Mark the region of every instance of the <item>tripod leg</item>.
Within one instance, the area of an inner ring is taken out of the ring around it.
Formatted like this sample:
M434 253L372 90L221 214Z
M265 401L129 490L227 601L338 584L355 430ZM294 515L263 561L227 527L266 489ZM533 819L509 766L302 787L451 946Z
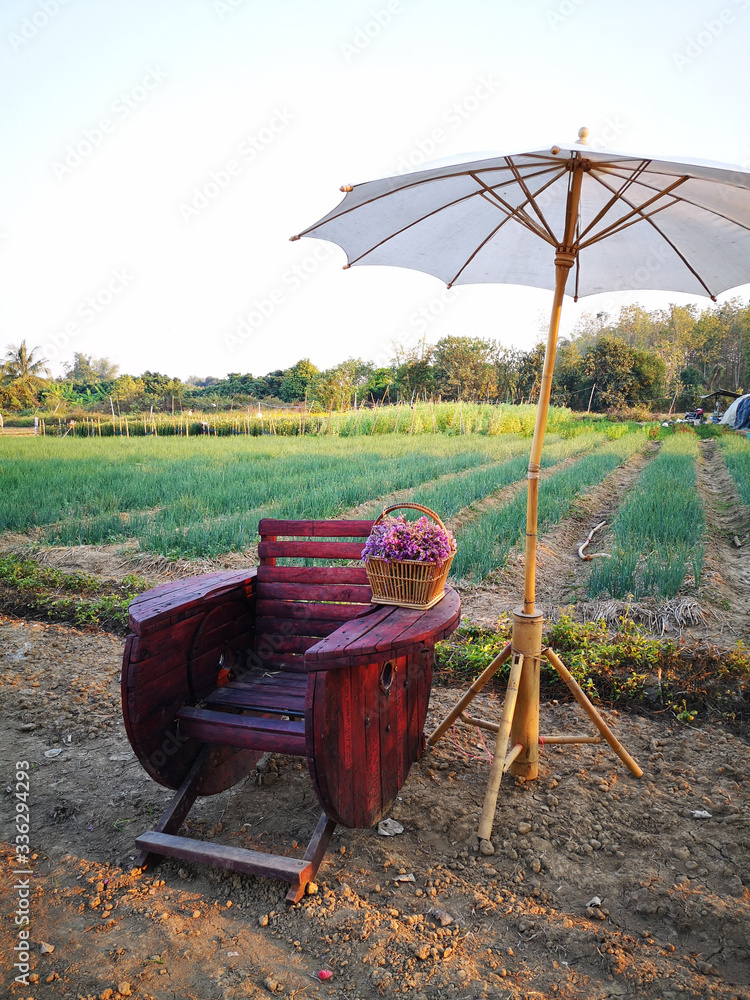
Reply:
M579 685L556 654L548 647L541 652L546 657L558 673L580 705L601 733L603 738L614 752L635 776L640 778L644 773L636 762L627 752L616 738Z
M497 735L495 749L478 832L483 847L488 846L485 842L490 840L498 795L505 764L508 744L518 693L524 658L522 653L514 653L506 695Z
M490 664L476 679L457 704L427 739L427 746L434 746L468 705L489 681L505 662L511 654L511 646L509 642L504 648L493 660Z

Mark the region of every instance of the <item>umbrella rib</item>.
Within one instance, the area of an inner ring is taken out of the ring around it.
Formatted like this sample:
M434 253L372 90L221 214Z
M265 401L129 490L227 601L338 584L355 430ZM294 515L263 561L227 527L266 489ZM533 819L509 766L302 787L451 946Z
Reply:
M531 204L542 225L550 237L552 241L557 242L551 229L547 221L542 212L536 203L535 198L532 194L527 185L517 166L510 158L506 157L506 161L511 169L518 185L527 197L527 203ZM553 178L549 183L553 182ZM541 190L545 190L544 186Z
M513 219L536 235L550 243L544 231L522 210L528 202L524 202L515 209L498 196L492 189L486 188L480 192L481 197L495 208L505 212L506 214L506 221Z
M654 221L652 217L647 214L642 213L640 209L633 205L625 198L621 199L635 211L640 217L644 221L650 224L667 244L675 253L705 290L709 297L715 301L715 297L706 283L680 250L677 247L671 239L666 235ZM610 188L599 178L595 178L605 187ZM664 205L658 211L662 210L670 206ZM640 220L634 219L628 226ZM596 241L605 238L601 234ZM586 245L591 245L593 240Z
M549 241L544 233L523 212L520 216L506 205L493 188L489 187L480 177L474 178L484 189L480 194L496 208L500 208L506 211L506 216L500 224L491 231L488 235L477 247L448 283L448 288L452 286L477 255L507 222L515 219L525 225L534 233L553 245L557 244L553 233L548 229L551 238ZM562 172L558 171L537 193L537 195L558 179ZM490 196L495 200L490 202ZM523 207L524 202L519 208Z
M612 191L612 197L606 204L588 224L579 235L579 242L581 237L585 237L588 232L601 220L624 194L626 190L630 187L645 169L649 161L643 160L638 166L628 177L624 178L621 187L616 191ZM592 170L589 172L596 177L596 171Z
M472 191L468 195L464 195L454 201L439 206L433 210L408 223L400 229L390 233L380 241L370 247L358 256L349 260L349 266L355 264L390 240L431 217L464 201L482 194L482 191Z
M554 170L553 175L534 193L533 197L537 198L562 176L564 170ZM489 192L495 195L498 188L511 184L513 180L508 180L496 185L489 185L479 179L479 171L475 179L479 180ZM544 169L527 175L533 179L550 172L548 169ZM557 244L558 242L550 230L550 234ZM529 202L530 198L527 201L522 203L521 207Z
M515 208L503 199L494 188L490 187L479 177L471 174L475 181L484 189L480 192L488 202L508 213L508 217L514 219L538 236L553 245L558 245L554 235L545 225L545 230L527 214L523 208L532 201L530 194L520 205ZM555 177L550 180L550 184L559 178ZM490 201L491 197L495 201Z
M505 220L514 219L524 225L537 235L548 242L552 242L540 228L524 213L514 209L508 204L491 188L471 171L455 176L469 176L480 185L480 190L471 192L443 205L410 222L401 228L391 233L356 257L349 261L350 266L355 264L390 240L432 216L478 195L486 198L489 193L496 201L491 203L495 208L501 207L508 213Z
M704 206L682 195L675 195L675 200L692 207L737 226L742 229L746 230L750 230L750 225L744 223L712 208ZM659 190L651 183L642 180L640 182L642 186L651 190Z
M470 255L452 278L447 284L448 289L452 286L463 272L473 260L486 245L497 233L501 228L514 217L507 215L487 236L476 248Z
M364 206L391 196L397 192L405 191L427 182L424 178L406 184L396 189L380 193L358 203L342 209L338 214L328 216L325 221L326 224L337 220L350 213L355 211ZM438 180L449 180L464 176L469 176L476 180L473 170L461 170L453 173L447 173L437 178L430 178L429 183ZM321 224L321 220L298 234L298 238L313 233ZM538 170L533 176L548 172L549 168ZM500 164L492 170L507 170ZM472 192L463 198L472 196L478 192ZM513 183L511 178L502 184ZM449 204L456 204L463 199L457 199L457 201Z
M655 209L649 214L637 215L614 232L603 232L592 237L580 246L579 249L587 248L613 235L617 235L626 229L642 221L649 219L677 203L677 199L673 197L670 202Z
M649 218L644 210L655 203L661 198L668 196L673 198L672 205L680 200L672 194L673 190L685 182L688 178L683 176L677 179L674 183L659 191L639 206L635 206L624 197L623 189L617 192L613 192L611 187L600 178L592 172L593 178L605 188L613 193L614 197L613 201L620 201L631 207L631 211L626 213L608 226L604 227L596 236L581 246L589 245L626 228L627 220L635 216L639 216L643 218Z

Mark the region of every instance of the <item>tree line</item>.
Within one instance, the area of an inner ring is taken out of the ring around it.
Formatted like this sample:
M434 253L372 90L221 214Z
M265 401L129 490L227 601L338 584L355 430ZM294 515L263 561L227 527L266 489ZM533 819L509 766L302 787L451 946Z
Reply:
M432 399L519 403L538 399L544 356L543 341L527 352L507 348L497 341L475 336L446 336L433 345L423 341L410 348L395 346L391 364L382 368L353 357L322 371L305 357L289 368L257 376L233 372L223 378L192 376L185 381L148 370L139 375L121 374L107 358L98 359L77 352L60 378L52 379L38 348L28 348L26 341L9 347L0 370L0 411L15 412L41 409L65 412L73 407L134 413L151 407L161 411L211 408L226 409L257 404L304 406L309 409L338 410L359 406ZM691 409L702 395L718 387L738 391L750 385L750 305L736 299L701 311L691 306L648 311L636 305L621 309L615 318L603 313L585 315L570 337L559 341L551 401L578 410L602 411L642 406L657 411Z

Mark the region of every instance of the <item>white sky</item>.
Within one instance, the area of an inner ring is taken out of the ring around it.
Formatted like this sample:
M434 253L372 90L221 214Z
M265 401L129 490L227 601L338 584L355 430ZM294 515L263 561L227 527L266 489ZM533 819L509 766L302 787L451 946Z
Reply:
M0 230L0 347L25 339L43 348L56 375L76 351L111 358L123 372L161 371L181 377L284 369L305 355L322 368L354 355L385 364L397 343L458 334L492 337L522 349L533 346L545 324L552 293L509 286L464 286L447 292L439 280L415 271L378 267L343 270L344 252L324 242L287 239L319 219L341 200L339 186L402 171L405 165L477 150L519 151L574 141L580 125L589 126L591 142L634 153L682 155L750 165L750 0L363 0L5 0L0 7L0 88L3 93ZM686 295L651 293L566 299L563 328L569 331L583 312L614 311L629 301L652 308L691 301ZM227 347L224 337L256 310L254 316L240 347ZM733 292L748 297L750 285Z

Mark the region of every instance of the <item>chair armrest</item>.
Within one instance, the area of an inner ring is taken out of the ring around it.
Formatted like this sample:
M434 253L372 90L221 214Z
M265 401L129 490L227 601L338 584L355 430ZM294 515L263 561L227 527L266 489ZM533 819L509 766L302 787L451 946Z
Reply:
M348 622L307 650L305 654L305 666L308 671L314 672L382 660L420 645L434 646L435 642L451 634L460 622L460 597L452 588L447 587L445 597L434 607L427 610L418 610L386 605L374 605L371 610Z
M136 597L129 605L130 629L135 635L142 635L145 629L151 630L154 626L186 613L206 601L220 598L243 597L248 599L253 596L253 588L256 572L256 568L239 571L223 571L175 581L160 585Z

